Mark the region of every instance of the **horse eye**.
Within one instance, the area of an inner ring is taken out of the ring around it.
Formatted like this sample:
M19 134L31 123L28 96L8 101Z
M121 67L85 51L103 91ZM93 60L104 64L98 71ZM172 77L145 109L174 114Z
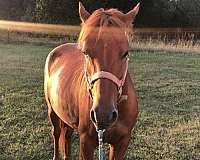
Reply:
M127 50L123 55L122 58L124 58L128 57L129 53Z
M85 55L88 55L86 50L85 50L81 52Z
M87 55L91 55L88 53L90 53L88 49L85 49L81 52L83 52L83 54L89 56Z

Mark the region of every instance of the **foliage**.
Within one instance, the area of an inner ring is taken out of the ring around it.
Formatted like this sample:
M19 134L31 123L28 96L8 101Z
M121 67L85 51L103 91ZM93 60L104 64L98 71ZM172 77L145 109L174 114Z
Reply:
M36 16L35 14L36 21L40 22L51 23L64 23L69 22L67 23L73 22L73 19L76 19L78 16L78 7L75 2L76 1L66 0L56 0L58 1L50 0L36 0ZM78 4L78 1L77 2Z
M141 0L141 9L138 16L137 23L138 23L143 26L154 27L186 27L191 26L195 27L200 26L200 1L198 0L192 0L194 1L186 0Z
M190 0L177 0L179 1L175 1L175 3L174 3L176 7L176 12L175 12L177 17L181 17L182 15L182 24L187 24L187 26L191 26L198 27L200 26L200 1L198 0L188 1ZM177 20L181 22L181 19L175 19Z
M143 0L106 0L82 0L83 3L90 12L102 7L105 8L117 8L126 13L128 11L135 5L139 2L141 3L141 9L138 16L136 25L146 27L180 27L193 26L195 27L200 26L200 1L198 0ZM0 19L22 20L38 22L47 23L73 24L79 24L78 9L78 0L15 0L7 0L9 1L0 0Z
M6 0L0 0L0 13L1 17L0 15L1 18L12 19L18 19L23 15L25 10L25 6L24 4L25 0L10 0L4 1Z

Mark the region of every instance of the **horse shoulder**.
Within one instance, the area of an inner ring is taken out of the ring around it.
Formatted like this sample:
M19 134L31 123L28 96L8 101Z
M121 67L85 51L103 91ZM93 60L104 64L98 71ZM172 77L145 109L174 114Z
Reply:
M70 55L79 51L77 47L77 44L73 43L68 43L59 46L52 50L48 55L46 59L44 73L44 89L46 100L49 98L49 88L53 77L54 73L58 73L62 68L62 65L58 64L59 60L60 62L59 57L63 56L62 57L61 60L63 57L67 57L62 55Z
M61 45L53 49L48 55L46 59L45 68L45 72L49 74L51 70L51 68L53 65L58 59L60 57L66 54L70 54L68 55L72 54L71 55L75 53L80 52L78 48L76 43L68 43Z
M127 126L129 129L133 127L136 121L138 114L138 106L136 92L135 90L133 81L132 81L130 76L128 72L126 82L124 88L124 92L123 94L128 96L128 99L123 101L119 104L119 111L121 115L120 117L123 117L123 122L122 120L121 126Z

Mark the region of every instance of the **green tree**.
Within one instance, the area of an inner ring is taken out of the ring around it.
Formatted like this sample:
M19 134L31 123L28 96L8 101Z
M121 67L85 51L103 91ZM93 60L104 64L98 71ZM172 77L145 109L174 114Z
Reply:
M117 8L125 13L131 9L139 2L141 3L140 11L137 17L136 26L149 27L185 27L189 26L194 27L200 27L200 0L137 0L82 0L82 2L87 9L90 13L99 8ZM45 23L75 24L79 24L80 20L78 14L78 4L79 0L0 0L0 19L14 20L31 21Z
M25 9L24 8L24 13L21 17L20 19L23 21L30 21L34 22L35 20L35 13L36 1L34 0L24 0L24 1L23 5Z
M25 0L10 0L4 1L6 0L0 0L0 18L8 19L11 20L15 20L15 19L19 20L22 15L24 14L25 6L23 6L23 4Z
M56 23L75 23L78 14L78 1L66 0L56 0L58 1L52 0L36 0L35 17L35 18L37 22ZM74 20L75 22L73 22Z
M173 5L174 4L176 9L174 13L174 22L176 22L181 27L188 26L199 27L200 25L200 1L198 0L188 1L190 0L175 0L177 1L173 1Z

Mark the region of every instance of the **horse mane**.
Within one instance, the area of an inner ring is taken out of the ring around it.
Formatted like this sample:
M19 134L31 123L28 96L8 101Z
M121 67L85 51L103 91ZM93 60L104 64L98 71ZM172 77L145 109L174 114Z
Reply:
M83 41L87 40L87 39L91 33L95 33L97 34L96 38L96 42L98 40L103 30L109 32L109 34L112 34L112 31L114 34L114 30L118 30L124 28L124 29L126 28L126 24L120 19L123 19L124 14L120 11L116 9L111 9L105 10L102 8L93 12L93 13L83 25L79 36L78 41L79 46Z

